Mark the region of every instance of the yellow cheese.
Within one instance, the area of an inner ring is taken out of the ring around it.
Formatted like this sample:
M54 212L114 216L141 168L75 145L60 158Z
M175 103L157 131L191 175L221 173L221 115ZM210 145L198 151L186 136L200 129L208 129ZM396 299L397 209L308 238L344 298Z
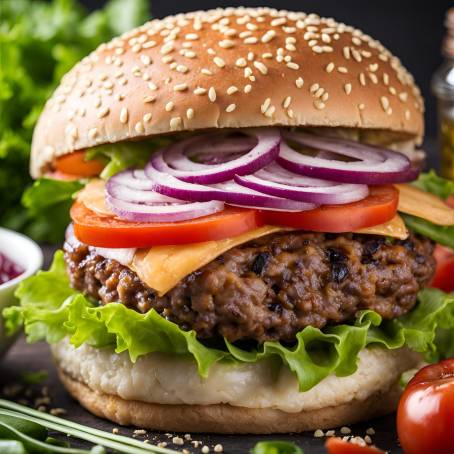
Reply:
M402 218L398 214L394 218L386 223L371 227L360 229L355 231L354 233L369 234L386 236L395 238L403 240L407 238L409 234L404 222Z
M132 270L136 272L140 279L145 282L148 286L156 290L160 296L164 294L172 288L185 277L213 260L228 250L236 246L260 237L266 235L287 229L271 226L264 226L260 228L237 236L216 241L212 241L183 245L156 246L149 249L144 249L140 250L136 253L130 266Z
M104 190L105 186L105 182L99 179L95 179L91 181L78 193L77 198L78 201L83 203L87 208L99 215L110 216L116 216L107 206L105 200L105 194Z
M395 186L400 190L399 198L398 211L418 217L422 218L437 225L448 226L454 225L454 210L446 204L440 199L434 195L423 191L416 187L408 184L399 184Z

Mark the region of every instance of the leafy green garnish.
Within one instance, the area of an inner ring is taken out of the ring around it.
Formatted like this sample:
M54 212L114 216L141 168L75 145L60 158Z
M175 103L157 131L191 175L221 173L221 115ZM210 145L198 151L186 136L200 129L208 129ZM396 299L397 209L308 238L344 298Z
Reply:
M410 230L425 236L440 244L454 249L454 226L440 226L421 218L406 214L401 213L405 223ZM421 173L417 181L411 184L425 191L431 193L444 200L454 194L454 181L443 178L437 175L433 169L427 173Z
M454 330L454 297L435 289L426 289L419 293L419 304L407 315L388 321L383 321L379 314L372 311L362 311L353 323L326 327L322 330L308 326L296 335L297 341L293 347L285 346L278 342L266 342L259 348L245 350L225 341L225 348L209 348L197 339L195 331L184 331L152 310L143 315L120 304L98 306L70 287L62 252L57 251L51 269L25 280L18 288L16 295L20 300L20 306L4 309L5 327L9 333L16 332L23 323L29 342L45 339L49 343L54 343L67 336L75 347L86 343L95 347L112 346L117 353L127 351L132 361L145 354L158 351L192 357L196 361L200 376L206 376L214 363L221 361L251 363L270 358L278 359L274 362L278 367L282 362L296 374L301 391L307 391L329 375L347 376L356 372L358 353L367 346L374 345L389 349L394 349L406 346L425 355L428 360L437 360L449 348L445 343L450 339L436 338L437 329Z
M440 244L448 247L454 250L454 226L440 226L432 223L424 219L410 215L401 213L402 218L409 229L415 232L425 236Z
M28 171L30 147L34 127L42 108L63 75L81 59L102 43L145 22L149 17L149 0L110 0L104 9L88 13L74 0L54 0L50 2L39 0L1 0L0 47L0 224L22 231L39 240L56 241L61 238L64 228L61 223L47 220L35 211L28 213L20 203L22 191L32 183ZM55 210L50 216L55 216L59 210Z
M20 381L25 384L30 385L40 384L44 382L48 377L48 372L45 370L41 370L37 371L25 371L21 373L20 377Z
M412 183L412 184L425 191L433 194L444 200L445 200L454 194L454 181L443 178L437 175L433 169L426 173L421 173L416 181Z
M22 199L23 205L28 209L27 216L32 221L29 225L28 229L28 233L37 240L57 243L62 240L65 229L70 221L69 210L74 200L76 193L85 186L83 181L70 181L56 180L48 178L41 178L24 192Z
M293 443L285 441L263 441L257 443L251 451L251 454L303 454L302 449Z

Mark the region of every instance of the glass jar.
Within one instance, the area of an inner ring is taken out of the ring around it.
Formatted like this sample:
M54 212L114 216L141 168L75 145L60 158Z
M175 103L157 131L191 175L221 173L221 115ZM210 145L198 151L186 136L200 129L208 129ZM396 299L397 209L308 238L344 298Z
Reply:
M432 90L438 100L438 116L441 152L441 174L446 178L454 179L454 7L447 11L445 24L447 29L447 33L444 40L442 50L445 60L441 66L434 74L432 80Z

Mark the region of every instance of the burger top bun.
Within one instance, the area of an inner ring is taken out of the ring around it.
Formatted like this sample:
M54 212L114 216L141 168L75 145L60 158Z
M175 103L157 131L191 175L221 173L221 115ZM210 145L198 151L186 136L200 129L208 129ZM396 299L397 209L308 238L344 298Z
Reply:
M73 151L105 143L144 138L164 133L211 128L266 126L312 126L364 128L393 131L418 141L423 134L423 101L412 77L395 57L377 41L358 30L329 18L321 18L317 15L263 8L228 8L188 13L151 21L100 46L64 76L61 83L47 103L35 129L32 147L31 173L36 178L48 170L54 158Z

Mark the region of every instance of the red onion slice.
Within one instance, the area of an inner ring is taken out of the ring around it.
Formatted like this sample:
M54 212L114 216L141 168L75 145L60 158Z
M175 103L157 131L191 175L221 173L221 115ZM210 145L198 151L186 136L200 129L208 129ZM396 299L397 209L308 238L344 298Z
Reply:
M106 203L113 212L123 219L136 222L152 222L152 223L185 221L209 215L223 210L224 206L223 202L216 201L191 203L183 202L176 204L164 204L144 205L137 203L123 201L107 195L106 198Z
M311 156L295 151L285 142L281 142L279 155L276 160L281 166L290 171L299 174L338 182L375 185L410 181L415 179L419 172L411 167L409 159L403 154L390 150L343 139L317 136L301 132L283 132L283 137L287 140L322 152L316 156ZM339 160L334 154L354 159L347 162Z
M139 170L127 170L116 175L110 178L106 184L106 203L113 212L123 219L138 222L172 222L183 221L197 218L211 214L222 210L224 206L223 202L215 201L211 200L206 202L198 203L191 203L161 194L154 189L155 183L144 175L146 174Z
M274 162L268 166L252 175L242 176L235 176L235 180L238 184L263 193L278 197L294 200L317 204L343 204L361 200L365 198L369 193L367 185L339 183L303 176L287 171Z
M186 155L186 147L191 146L200 141L200 137L193 138L173 145L154 156L145 168L145 174L151 166L164 173L174 176L183 181L193 183L208 184L224 182L232 179L235 174L242 175L253 173L273 161L278 155L281 138L279 130L274 128L266 129L246 129L240 131L245 134L256 138L257 144L245 154L237 158L223 163L211 165L192 162ZM212 140L212 136L204 136L204 141L200 142L201 147L205 145L207 140ZM222 152L218 153L222 156Z
M290 211L303 211L316 208L314 204L277 197L253 190L240 185L233 181L220 183L211 185L203 185L185 182L157 170L151 167L147 169L146 175L152 180L155 185L155 190L165 196L174 197L180 199L201 202L215 200L224 202L231 205L264 209Z

